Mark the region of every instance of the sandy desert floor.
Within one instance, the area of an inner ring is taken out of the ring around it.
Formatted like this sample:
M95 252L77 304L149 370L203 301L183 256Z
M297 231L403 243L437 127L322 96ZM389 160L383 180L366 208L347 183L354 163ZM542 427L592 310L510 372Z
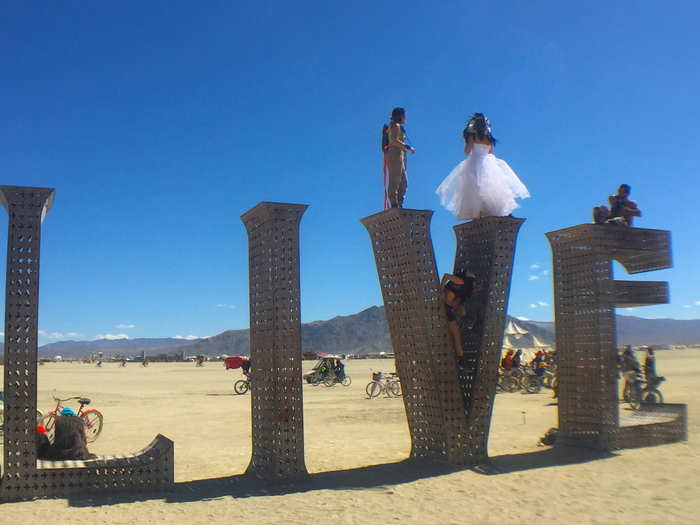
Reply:
M601 523L697 523L697 486L700 482L700 403L695 399L700 371L700 350L659 352L658 371L668 379L662 387L667 401L689 404L689 442L602 455L537 448L537 438L556 423L556 409L549 391L538 395L498 394L489 444L491 461L485 468L454 471L402 462L409 452L409 437L401 398L366 400L365 389L371 370L393 371L393 361L381 360L348 361L346 370L353 380L351 387L304 387L306 462L312 479L300 485L277 488L254 485L241 477L250 456L250 395L232 396L232 383L241 377L240 371L225 371L221 363L208 363L200 369L191 364L152 364L147 369L132 363L125 368L109 363L100 368L83 364L48 364L39 368L40 410L50 410L52 389L61 396L86 395L105 414L105 430L91 449L96 453L132 452L146 446L158 432L175 441L176 487L161 494L124 494L114 497L44 500L0 505L0 524L188 523L230 523L291 524L317 521L350 524L417 523Z

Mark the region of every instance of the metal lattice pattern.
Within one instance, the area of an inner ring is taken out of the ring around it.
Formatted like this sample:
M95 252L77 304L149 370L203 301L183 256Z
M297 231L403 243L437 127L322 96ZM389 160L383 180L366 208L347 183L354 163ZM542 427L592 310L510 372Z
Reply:
M559 425L561 439L568 443L604 449L639 446L650 443L649 432L657 434L657 441L669 442L683 439L687 423L683 411L676 411L677 419L669 423L620 427L618 399L617 352L615 308L619 306L660 304L668 302L668 288L665 282L630 282L613 280L612 261L617 260L631 274L671 267L670 235L667 231L586 224L546 234L552 247L559 388Z
M463 366L459 369L459 381L467 414L473 458L486 458L487 446L491 418L496 391L511 283L513 261L518 232L524 220L510 217L488 217L457 225L454 229L458 241L453 273L471 272L476 276L475 291L469 306L469 314L475 318L472 329L462 325L462 337L464 348Z
M92 489L108 489L116 487L159 486L173 483L173 443L160 435L141 453L126 458L93 460L72 468L61 468L53 462L37 462L35 436L37 392L38 314L41 223L53 200L54 189L5 186L0 186L0 197L9 214L8 246L6 288L4 393L5 397L4 466L0 489L1 499L16 500L47 496L60 496Z
M466 373L459 369L448 333L444 306L440 299L439 282L429 230L432 211L392 209L361 220L370 233L393 346L396 356L396 366L401 379L412 445L411 456L443 458L454 464L463 465L475 463L486 455L486 443L497 379L497 359L494 377L489 376L475 389L465 378ZM483 321L476 329L479 334L465 331L468 351L473 364L469 369L470 381L481 374L481 367L486 366L486 373L491 372L490 357L502 341L515 237L522 220L494 218L477 221L456 228L458 241L457 270L469 265L468 271L480 272L479 282L484 285L484 293L475 297L476 311ZM475 391L484 404L479 410L469 411L465 401L471 400ZM481 363L477 357L482 354L490 358ZM498 265L498 271L493 270L490 263Z
M246 472L265 479L293 479L307 474L304 458L303 402L302 389L299 254L299 224L307 205L262 202L241 217L248 232L249 247L250 319L250 347L253 376L251 382L253 457Z

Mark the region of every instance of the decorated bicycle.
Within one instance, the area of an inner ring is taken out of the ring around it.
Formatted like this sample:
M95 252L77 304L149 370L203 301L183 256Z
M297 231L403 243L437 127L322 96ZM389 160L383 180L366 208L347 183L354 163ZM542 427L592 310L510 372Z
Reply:
M64 403L71 401L77 401L79 405L77 412L70 410L84 422L87 442L90 443L96 441L102 431L104 418L102 414L99 410L93 408L85 410L84 407L91 404L91 399L79 396L62 399L57 398L54 392L53 399L56 403L55 409L47 413L43 418L41 423L46 430L46 434L49 439L53 440L56 420L66 408Z

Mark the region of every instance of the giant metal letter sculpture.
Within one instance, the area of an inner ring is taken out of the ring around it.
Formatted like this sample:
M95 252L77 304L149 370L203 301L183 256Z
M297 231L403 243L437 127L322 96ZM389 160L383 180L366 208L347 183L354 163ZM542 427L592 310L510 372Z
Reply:
M453 227L458 241L453 273L472 272L476 277L476 287L469 305L469 314L474 318L472 326L464 325L461 330L464 349L463 365L459 370L459 380L464 399L470 435L470 454L473 459L484 459L487 455L487 445L498 377L511 283L512 269L517 236L524 219L508 217L486 217Z
M454 350L448 335L444 306L440 298L439 283L429 228L432 211L400 209L393 209L362 219L371 238L393 346L396 356L396 367L401 379L409 428L412 441L411 456L441 459L460 465L473 464L486 456L486 443L496 385L500 346L502 342L515 236L522 221L508 218L485 219L484 226L477 226L479 221L456 228L458 247L456 268L475 272L482 291L477 292L473 302L480 320L473 334L465 332L468 369L458 368ZM485 376L474 386L473 379L479 377L483 369ZM473 397L483 404L472 403Z
M307 205L263 202L254 207L241 217L248 232L249 244L250 345L253 378L251 382L253 447L251 462L246 472L265 479L289 479L306 475L304 455L303 406L302 391L299 256L299 224Z
M4 376L4 466L0 489L0 498L7 500L18 500L46 496L63 496L77 492L83 493L93 489L113 490L118 488L162 486L173 483L173 443L160 435L145 449L134 455L102 457L93 460L61 462L37 461L35 439L37 394L38 312L41 222L52 203L54 189L5 186L0 186L0 199L9 213L5 319Z
M656 412L656 423L644 425L620 425L619 406L617 398L617 352L615 308L668 303L668 286L667 282L625 281L613 280L612 260L617 260L631 274L671 267L670 233L665 231L602 225L585 224L547 233L552 248L558 373L559 420L560 438L566 443L594 448L609 449L643 446L685 439L687 425L684 405L645 406L645 410Z

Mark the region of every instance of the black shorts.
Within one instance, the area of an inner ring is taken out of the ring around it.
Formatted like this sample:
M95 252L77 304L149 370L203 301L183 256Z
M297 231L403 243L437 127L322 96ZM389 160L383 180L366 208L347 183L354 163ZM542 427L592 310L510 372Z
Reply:
M448 322L453 321L457 321L457 317L455 313L455 311L453 307L449 305L446 305L446 315Z

